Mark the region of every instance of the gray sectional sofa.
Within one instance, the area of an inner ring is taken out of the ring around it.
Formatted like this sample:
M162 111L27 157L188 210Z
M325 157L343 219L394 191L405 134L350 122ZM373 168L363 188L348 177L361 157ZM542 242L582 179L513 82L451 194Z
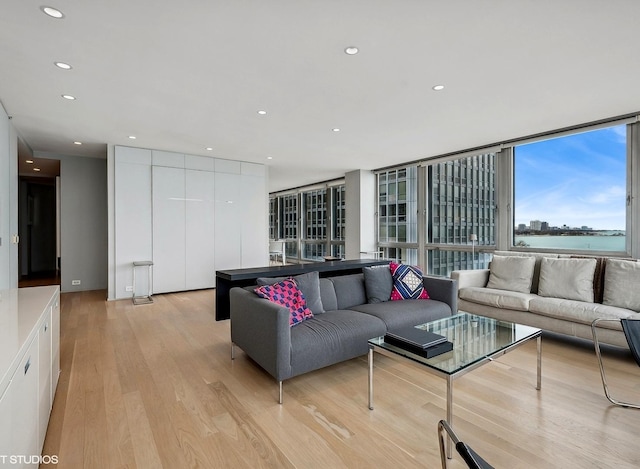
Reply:
M459 293L458 306L460 310L493 318L510 321L576 337L592 339L591 323L598 318L640 318L640 263L633 260L550 254L544 253L496 251L489 269L463 270L452 272L451 278L458 281ZM626 348L627 343L618 323L605 321L598 329L598 341Z
M423 323L457 313L457 281L446 278L423 276L423 284L431 299L422 299L395 301L380 301L371 287L367 290L363 274L319 278L316 272L301 279L300 286L315 316L293 326L289 326L289 310L255 294L252 287L232 288L230 292L230 309L232 356L236 345L279 382L279 402L282 403L282 381L298 375L366 354L368 350L368 339L380 336L395 328ZM258 279L262 285L277 279Z

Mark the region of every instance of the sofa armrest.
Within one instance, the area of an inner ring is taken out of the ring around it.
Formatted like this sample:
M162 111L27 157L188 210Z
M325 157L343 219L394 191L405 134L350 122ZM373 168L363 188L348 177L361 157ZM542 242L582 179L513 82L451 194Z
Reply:
M230 289L230 307L231 341L238 346L279 382L290 377L291 371L290 355L291 351L291 338L289 322L290 313L288 309L270 301L259 297L253 292L237 287Z
M458 284L457 280L445 277L423 276L423 284L428 293L430 298L439 301L441 301L449 305L453 314L457 313Z
M459 270L451 272L451 278L458 280L458 288L460 289L468 287L484 287L488 284L490 269L476 269L474 270Z

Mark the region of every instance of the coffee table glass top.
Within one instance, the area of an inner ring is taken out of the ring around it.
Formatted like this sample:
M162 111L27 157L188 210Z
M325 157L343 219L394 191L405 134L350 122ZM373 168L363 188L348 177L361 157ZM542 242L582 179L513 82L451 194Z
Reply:
M442 372L449 374L455 374L479 362L509 349L540 334L542 330L532 327L513 323L462 312L453 316L415 326L444 336L453 343L453 350L432 358L425 358L393 345L386 343L383 336L375 338L369 340L369 344L406 357Z

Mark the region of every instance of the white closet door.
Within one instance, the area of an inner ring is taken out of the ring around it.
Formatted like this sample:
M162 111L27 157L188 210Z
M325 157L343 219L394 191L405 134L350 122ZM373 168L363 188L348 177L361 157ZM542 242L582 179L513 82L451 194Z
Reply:
M266 214L268 211L268 195L266 187L266 181L264 177L258 177L251 175L242 174L241 178L242 188L242 268L256 267L269 265L268 258L268 222Z
M215 172L192 170L186 170L186 286L188 290L194 289L211 288L215 287L214 240L215 234L214 230Z
M215 238L215 270L242 268L241 249L241 237L242 233L241 224L243 214L242 212L240 174L215 173Z
M153 293L159 293L185 290L185 170L181 168L160 167L154 166L152 171L153 203ZM144 276L144 271L139 273Z

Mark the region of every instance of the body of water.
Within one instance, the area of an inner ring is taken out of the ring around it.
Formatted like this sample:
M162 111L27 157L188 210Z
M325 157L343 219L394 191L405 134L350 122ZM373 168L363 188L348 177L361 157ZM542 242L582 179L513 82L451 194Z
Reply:
M625 236L600 235L576 236L566 236L538 235L536 236L515 236L515 243L524 242L531 248L548 248L568 250L614 251L625 252Z
M621 233L618 231L611 232L602 232L607 234L591 236L553 236L549 235L527 236L515 236L515 243L517 244L522 241L532 248L559 249L589 251L624 251L626 236L612 236L607 233Z

